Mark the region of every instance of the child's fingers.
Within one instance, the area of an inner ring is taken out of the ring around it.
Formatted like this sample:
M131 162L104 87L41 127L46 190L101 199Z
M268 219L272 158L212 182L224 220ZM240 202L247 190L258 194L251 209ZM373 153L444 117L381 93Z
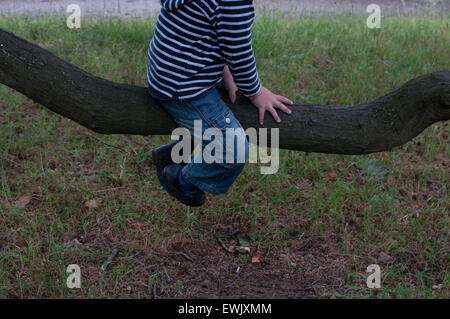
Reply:
M287 98L282 96L278 96L279 101L280 101L286 104L292 105L293 104L293 100L292 102L291 100Z
M268 110L271 114L277 123L281 122L281 120L278 115L276 111L273 107L269 107L271 108L268 108Z
M259 108L259 123L262 125L264 121L264 116L265 110L263 108Z
M283 104L281 103L278 104L274 107L276 107L284 112L288 114L290 114L293 112L290 109Z
M229 97L232 103L235 103L236 99L236 91L233 91L233 90L229 92Z

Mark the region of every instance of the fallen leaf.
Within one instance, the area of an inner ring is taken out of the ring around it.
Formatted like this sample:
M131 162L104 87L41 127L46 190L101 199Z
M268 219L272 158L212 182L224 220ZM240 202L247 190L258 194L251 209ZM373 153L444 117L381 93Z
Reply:
M378 259L381 262L386 263L392 260L392 257L387 254L388 253L381 252Z
M357 159L356 165L364 174L369 175L373 175L382 177L388 173L388 171L383 161L379 161L373 158L361 157Z
M101 201L96 199L94 199L92 200L86 201L85 204L86 207L92 209L98 208L100 205Z
M259 254L254 254L256 255L252 256L251 262L254 263L260 263L260 259L262 256L262 254L258 253Z
M31 196L21 196L16 202L15 204L17 208L21 208L22 209L26 207L30 202L31 200Z
M28 244L26 240L25 239L21 239L17 244L17 246L21 248L25 248L28 247Z
M332 171L328 171L324 172L324 177L328 180L332 180L333 182L336 178L336 173L333 169Z

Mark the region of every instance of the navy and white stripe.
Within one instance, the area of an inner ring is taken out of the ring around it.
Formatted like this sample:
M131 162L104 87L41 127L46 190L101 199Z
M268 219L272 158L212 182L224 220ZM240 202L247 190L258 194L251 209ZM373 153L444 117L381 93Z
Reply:
M240 91L246 96L251 96L257 94L261 87L251 43L252 39L251 29L254 21L254 11L253 0L161 0L162 7L157 21L153 38L150 43L148 53L149 64L147 70L148 85L160 93L170 98L176 93L180 99L190 99L199 95L219 82L223 76L223 67L227 64Z

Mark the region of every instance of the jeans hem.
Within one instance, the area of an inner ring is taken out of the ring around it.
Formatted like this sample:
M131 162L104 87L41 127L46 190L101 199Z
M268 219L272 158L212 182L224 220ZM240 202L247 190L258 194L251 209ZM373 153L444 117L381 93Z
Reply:
M204 183L196 180L196 179L188 175L187 177L186 174L185 175L183 170L182 169L181 173L184 179L185 179L203 191L210 193L214 195L219 195L226 194L228 191L230 187L226 188L217 188L213 186Z

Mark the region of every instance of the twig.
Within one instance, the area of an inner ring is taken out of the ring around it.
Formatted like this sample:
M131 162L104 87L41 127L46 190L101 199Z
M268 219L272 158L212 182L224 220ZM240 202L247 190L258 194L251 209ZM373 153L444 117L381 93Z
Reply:
M312 290L316 287L297 288L288 288L272 286L266 285L261 285L259 284L254 286L263 288L278 289L282 290L297 291L307 291Z
M119 150L124 153L128 155L130 154L130 152L118 146L110 144L90 134L84 134L87 136L92 138L105 145ZM136 167L139 174L149 180L151 179L148 175L144 173L141 166L140 165L132 155L131 158L133 161ZM133 149L132 151L136 154L137 154Z
M158 299L157 292L157 288L156 283L154 283L153 288L153 299Z
M122 152L129 153L126 150L118 146L110 144L90 134L84 134L87 136L92 138L105 145L110 147L115 148L122 151Z
M192 261L192 258L190 256L183 252L175 252L175 254L181 255L183 257L187 260L190 261Z
M153 285L153 299L158 299L157 290L156 278L155 277L155 281ZM160 267L161 266L157 265L155 271L155 273L159 273L160 271Z
M233 253L233 251L228 248L223 242L221 239L221 238L218 237L217 240L218 242L225 251L229 253Z
M224 252L220 259L219 258L218 265L220 265L222 263L227 253L228 252Z
M240 233L241 232L239 228L238 228L234 230L230 233L216 236L216 238L222 238L231 237L236 235Z
M165 267L162 266L162 268L166 276L168 281L169 281L170 283L171 279Z
M150 137L149 141L144 142L146 143L141 143L136 141L130 137L131 136L126 135L126 138L131 142L136 145L140 147L144 147L153 142L153 140L152 142L153 136L150 136Z
M113 248L112 252L107 259L103 264L100 269L101 272L104 272L112 261L115 256L117 255L118 251L118 249L117 248Z
M120 187L115 187L104 189L93 191L90 192L94 193L99 193L104 192L111 191L124 188L126 187L122 186Z
M239 276L243 269L245 265L240 265L242 266L239 266L236 272L237 276Z

